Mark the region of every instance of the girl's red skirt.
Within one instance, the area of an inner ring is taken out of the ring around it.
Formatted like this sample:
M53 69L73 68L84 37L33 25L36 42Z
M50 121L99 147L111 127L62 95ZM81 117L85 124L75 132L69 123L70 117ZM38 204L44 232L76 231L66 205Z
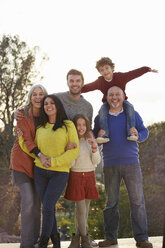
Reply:
M96 187L95 175L94 171L86 172L73 172L71 171L69 175L69 178L64 197L68 200L74 201L78 201L86 199L98 199L98 191Z

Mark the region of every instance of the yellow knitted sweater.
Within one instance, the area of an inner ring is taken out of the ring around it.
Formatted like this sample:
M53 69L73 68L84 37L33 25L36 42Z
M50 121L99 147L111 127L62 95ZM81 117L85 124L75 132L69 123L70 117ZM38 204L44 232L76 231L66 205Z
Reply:
M71 162L75 160L79 154L79 141L76 128L75 127L72 121L66 119L65 123L67 127L67 130L64 125L63 127L56 130L55 131L52 129L54 124L47 123L45 127L41 127L37 130L35 140L35 142L41 153L51 158L51 167L47 168L43 167L41 163L40 159L39 159L35 157L35 165L41 168L48 170L60 171L65 172L69 172ZM77 148L65 151L65 148L67 144L68 144L72 142L77 144ZM20 147L26 152L24 147Z

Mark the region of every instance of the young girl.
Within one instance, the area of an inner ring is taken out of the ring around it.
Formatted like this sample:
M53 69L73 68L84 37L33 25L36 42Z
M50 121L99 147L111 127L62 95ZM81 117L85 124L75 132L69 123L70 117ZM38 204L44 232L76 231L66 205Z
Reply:
M65 194L65 198L68 200L75 201L76 207L76 234L72 234L72 239L69 248L80 248L80 236L81 238L81 248L90 248L91 246L86 232L88 213L91 198L92 199L98 199L98 192L96 187L95 176L95 168L101 159L99 151L96 143L94 139L86 139L86 134L89 132L90 128L89 120L82 115L77 115L73 121L76 127L78 134L79 138L80 152L78 158L73 162L70 173L68 183ZM70 143L66 149L71 149Z

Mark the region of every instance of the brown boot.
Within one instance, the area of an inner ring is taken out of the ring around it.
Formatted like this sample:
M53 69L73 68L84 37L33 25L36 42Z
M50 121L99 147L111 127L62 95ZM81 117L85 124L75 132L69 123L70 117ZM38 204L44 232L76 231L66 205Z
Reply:
M107 239L103 241L101 241L98 243L99 247L109 247L109 246L117 244L117 240Z
M148 240L144 240L142 241L138 241L136 242L136 246L140 248L153 248L152 242L151 244Z
M81 234L81 248L92 248L92 246L90 244L89 238L86 234L86 236L82 236Z
M80 248L80 235L78 234L73 233L72 235L71 242L68 248Z

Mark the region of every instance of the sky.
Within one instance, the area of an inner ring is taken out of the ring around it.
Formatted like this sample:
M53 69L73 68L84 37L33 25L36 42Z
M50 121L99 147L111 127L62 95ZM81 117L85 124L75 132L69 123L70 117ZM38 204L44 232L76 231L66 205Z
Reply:
M49 93L67 91L66 75L69 70L73 68L77 69L83 72L86 84L96 80L99 74L95 67L96 61L103 57L110 57L115 64L115 72L126 72L144 66L148 66L152 68L157 69L160 73L148 73L128 83L126 89L128 99L143 118L145 124L148 125L162 121L165 121L165 112L163 108L165 105L165 80L164 73L165 43L164 26L165 20L163 0L107 0L21 0L0 0L0 38L4 35L19 35L21 41L25 41L29 47L39 46L42 52L49 56L49 61L44 64L41 68L41 73L44 77L42 84L47 88ZM92 103L94 110L94 116L96 116L101 105L102 92L95 91L83 94L83 96Z

